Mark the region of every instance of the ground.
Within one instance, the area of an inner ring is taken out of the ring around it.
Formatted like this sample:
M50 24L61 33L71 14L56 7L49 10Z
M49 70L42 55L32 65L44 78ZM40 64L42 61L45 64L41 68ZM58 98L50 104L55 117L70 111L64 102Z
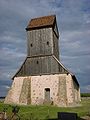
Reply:
M30 105L26 106L19 106L20 108L18 115L20 116L21 120L27 120L25 119L29 120L33 120L31 119L36 120L45 120L49 118L52 120L55 120L57 117L57 112L73 112L78 114L78 117L82 118L84 118L80 120L84 120L89 117L84 117L86 116L90 116L90 99L84 99L79 103L81 104L77 107L73 107L73 108L71 107L65 108L54 106L49 105L47 106L34 106ZM7 107L7 112L8 116L11 116L12 112L12 105L7 105L2 102L0 102L0 111L3 111L3 108ZM90 120L89 118L88 120Z

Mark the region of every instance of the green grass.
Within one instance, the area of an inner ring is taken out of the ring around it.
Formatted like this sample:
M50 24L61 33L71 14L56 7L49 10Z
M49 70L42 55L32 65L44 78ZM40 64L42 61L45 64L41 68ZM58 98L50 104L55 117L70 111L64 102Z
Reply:
M90 99L84 99L86 100L82 100L80 104L82 105L78 107L71 107L65 108L53 106L34 106L30 105L26 106L20 106L19 105L20 109L18 114L21 116L22 120L26 120L27 117L27 120L31 120L29 119L31 115L33 118L32 120L44 120L49 117L49 118L53 119L51 118L57 118L57 112L73 112L77 113L79 117L84 116L86 116L89 112L90 114ZM0 103L0 111L3 111L4 106L5 107L9 108L7 110L8 115L10 116L12 112L12 107L11 105L7 105L3 103ZM38 119L33 119L36 118Z

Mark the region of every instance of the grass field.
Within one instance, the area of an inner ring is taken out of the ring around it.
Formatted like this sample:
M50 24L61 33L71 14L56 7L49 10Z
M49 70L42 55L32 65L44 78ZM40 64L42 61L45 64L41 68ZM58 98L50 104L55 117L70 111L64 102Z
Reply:
M71 107L65 108L53 106L48 105L50 106L34 106L30 105L26 106L19 106L20 108L19 113L18 113L21 118L21 120L44 120L47 118L53 119L57 118L57 112L73 112L77 113L79 117L85 116L89 113L90 115L90 99L84 99L86 100L82 100L80 104L82 105L78 107L73 107L73 108ZM3 111L4 106L5 107L9 108L7 110L8 115L10 116L12 112L12 107L11 105L7 105L2 102L0 102L0 111ZM31 118L32 116L32 119Z

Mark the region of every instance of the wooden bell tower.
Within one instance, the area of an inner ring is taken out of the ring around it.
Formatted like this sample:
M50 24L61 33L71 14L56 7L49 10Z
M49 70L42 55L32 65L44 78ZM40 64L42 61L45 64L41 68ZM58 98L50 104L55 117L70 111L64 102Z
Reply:
M54 16L45 16L47 17L36 18L31 20L28 25L26 29L27 31L28 47L28 55L29 57L42 56L47 56L54 55L59 59L58 41L59 35L56 22L56 17Z
M54 15L50 15L52 16L46 16L38 18L31 19L31 20L28 25L26 29L27 33L27 57L23 64L19 70L16 74L15 76L24 76L37 75L50 74L63 73L67 73L67 71L60 65L59 58L59 49L58 44L59 34L56 21L56 16Z

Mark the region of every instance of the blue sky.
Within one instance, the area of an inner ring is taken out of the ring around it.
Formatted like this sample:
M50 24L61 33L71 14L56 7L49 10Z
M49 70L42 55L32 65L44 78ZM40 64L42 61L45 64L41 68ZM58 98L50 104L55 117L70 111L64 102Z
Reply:
M75 74L77 78L80 85L81 91L82 92L90 92L90 0L0 0L0 96L2 95L6 95L10 87L12 82L11 78L16 72L20 67L24 60L27 54L27 38L25 29L27 25L31 18L47 15L56 14L58 27L60 36L59 46L60 54L60 59L63 64L71 71Z

